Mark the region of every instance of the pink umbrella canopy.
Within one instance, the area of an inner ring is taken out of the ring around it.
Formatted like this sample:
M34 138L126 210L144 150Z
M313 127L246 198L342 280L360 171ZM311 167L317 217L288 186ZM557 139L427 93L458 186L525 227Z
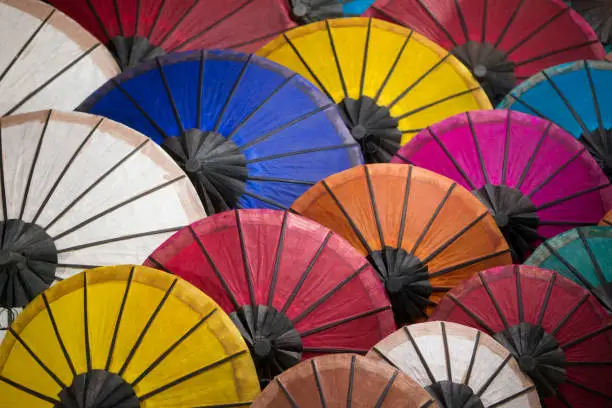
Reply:
M604 174L595 161L578 141L557 126L546 120L521 113L502 110L471 112L455 116L425 129L398 151L392 162L413 164L449 177L472 191L489 209L510 245L515 261L522 261L544 240L577 226L597 224L612 204L612 187Z

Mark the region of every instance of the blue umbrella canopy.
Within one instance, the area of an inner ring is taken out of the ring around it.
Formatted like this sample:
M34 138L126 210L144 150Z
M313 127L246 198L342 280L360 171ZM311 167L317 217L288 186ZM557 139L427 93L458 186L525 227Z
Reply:
M319 180L363 162L359 147L345 126L333 102L302 77L274 63L260 57L227 51L198 51L187 53L169 54L129 70L107 83L81 105L78 110L99 114L125 124L147 135L166 149L191 178L209 214L235 208L262 208L287 209L293 201Z
M612 91L612 63L603 61L580 61L559 65L540 72L513 89L497 108L515 110L543 117L559 125L581 141L596 160L608 177L612 180Z

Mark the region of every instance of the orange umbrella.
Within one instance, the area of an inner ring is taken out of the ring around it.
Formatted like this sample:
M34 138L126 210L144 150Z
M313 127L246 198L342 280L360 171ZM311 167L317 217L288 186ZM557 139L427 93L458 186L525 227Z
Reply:
M398 164L375 164L356 167L326 178L311 188L293 204L292 210L316 221L345 237L351 244L367 256L384 282L398 323L416 322L425 318L445 292L479 271L494 266L512 263L509 248L486 207L468 191L448 178L418 167Z
M599 224L601 226L612 226L612 210L609 210L602 219Z

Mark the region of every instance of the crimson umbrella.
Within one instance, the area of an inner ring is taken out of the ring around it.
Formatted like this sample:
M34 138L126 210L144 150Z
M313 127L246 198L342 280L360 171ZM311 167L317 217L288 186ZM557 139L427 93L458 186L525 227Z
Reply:
M251 349L261 381L265 384L276 375L306 358L319 354L349 352L364 353L374 344L396 328L391 308L382 283L369 263L348 242L328 229L297 215L273 210L238 210L216 214L181 230L162 245L148 258L146 264L171 272L189 281L209 295L229 314Z
M605 59L605 51L591 27L579 15L560 0L512 0L500 1L478 0L378 0L367 14L407 26L423 34L450 51L467 65L486 91L495 105L517 84L541 70L551 66L580 59Z
M430 319L454 322L474 327L486 332L507 348L517 360L521 369L530 376L536 385L540 396L547 407L608 407L612 400L612 378L609 374L612 364L612 324L606 324L607 317L604 309L588 291L556 273L535 267L514 265L500 267L482 272L452 290L433 313Z

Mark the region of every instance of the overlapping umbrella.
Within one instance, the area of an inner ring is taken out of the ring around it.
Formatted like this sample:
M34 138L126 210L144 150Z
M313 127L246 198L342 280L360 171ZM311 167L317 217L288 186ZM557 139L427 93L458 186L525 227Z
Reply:
M536 384L540 397L547 406L567 406L572 407L607 406L612 398L612 379L607 374L612 364L612 325L606 324L607 316L604 309L588 291L556 273L530 266L515 265L496 268L482 272L450 291L432 315L430 319L449 321L467 325L485 331L508 349L517 360L520 367Z
M545 242L526 260L526 264L556 271L588 289L602 304L611 315L612 313L612 227L583 227L574 229L559 235Z
M367 357L386 362L404 372L427 389L440 405L446 407L508 407L535 408L540 407L540 402L534 385L526 375L522 373L517 362L505 348L488 335L472 328L449 322L429 322L402 327L372 348Z
M177 165L151 140L132 130L109 120L88 114L45 111L7 117L0 120L0 188L1 196L0 227L0 339L19 310L52 284L87 268L103 265L143 262L149 253L181 227L206 216L193 187Z
M460 282L480 270L511 263L510 250L486 207L466 189L445 177L415 166L392 164L376 164L357 167L326 178L309 190L292 205L292 210L318 222L343 236L374 265L389 294L396 319L399 323L412 322L425 318L445 293Z
M0 405L8 407L58 407L73 408L96 407L167 407L204 406L247 407L259 391L257 377L245 343L227 315L207 296L188 283L161 271L139 266L116 266L88 270L51 288L32 302L15 322L0 348Z
M72 110L94 90L119 73L119 69L112 56L98 41L75 22L52 7L37 0L0 0L0 32L2 36L0 43L0 117L13 114L51 108L58 109Z
M570 0L571 7L579 13L592 27L597 34L600 40L604 44L612 44L612 9L608 0Z
M601 226L612 226L612 210L611 210L606 213L606 214L601 220L599 224Z
M426 36L451 52L471 69L474 77L478 79L494 104L498 103L514 86L541 70L557 64L583 59L605 59L605 51L592 29L580 16L561 0L516 0L500 1L478 0L378 0L367 15L385 19L409 27Z
M582 142L604 171L608 177L612 179L612 97L609 91L612 86L612 63L595 61L579 61L574 63L562 65L547 69L534 76L513 90L499 106L500 108L516 110L545 118L557 124Z
M312 185L326 176L362 163L360 149L344 125L334 104L304 79L281 67L262 58L228 51L199 51L165 56L123 73L86 100L78 109L109 117L140 131L162 145L187 173L196 187L209 214L234 208L269 208L284 209Z
M285 212L270 210L238 210L215 215L181 230L154 252L148 259L147 264L171 272L191 282L210 296L229 314L251 349L262 384L266 384L276 375L304 359L317 354L349 352L364 353L374 344L395 329L391 308L383 287L369 263L341 237L325 228L304 218Z
M536 117L517 112L499 111L471 112L453 117L433 125L425 130L397 152L392 162L413 164L449 177L473 192L490 210L512 249L516 261L521 262L544 240L577 226L597 224L601 218L612 206L612 186L597 164L584 147L563 130L549 122Z
M383 363L355 355L344 354L322 356L303 362L277 377L253 402L252 408L296 408L354 406L366 408L437 408L438 406L427 392L409 377L398 370Z
M490 104L481 88L461 63L446 51L416 32L375 19L350 18L330 20L297 28L282 35L261 49L257 54L284 65L312 81L338 104L345 122L361 145L367 162L388 162L395 151L423 128L455 114L470 110L490 108Z

